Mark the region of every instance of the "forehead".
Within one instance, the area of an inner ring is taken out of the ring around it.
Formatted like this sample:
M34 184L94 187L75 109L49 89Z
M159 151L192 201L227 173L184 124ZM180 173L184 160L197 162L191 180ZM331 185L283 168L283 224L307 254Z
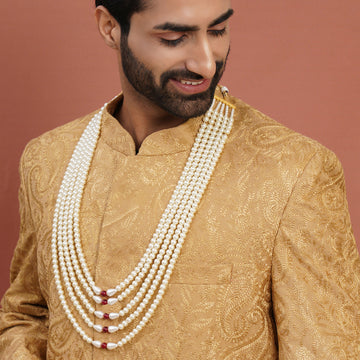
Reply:
M218 17L223 14L231 8L231 0L147 0L149 5L143 12L133 14L132 22L141 22L142 26L148 27L152 27L165 22L178 23L191 25L206 26Z

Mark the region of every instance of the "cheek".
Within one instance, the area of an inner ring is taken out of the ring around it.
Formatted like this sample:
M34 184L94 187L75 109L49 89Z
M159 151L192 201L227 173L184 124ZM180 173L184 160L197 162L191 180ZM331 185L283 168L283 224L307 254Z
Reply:
M225 40L224 38L223 41L219 41L215 46L214 49L214 55L215 59L220 60L224 60L227 56L229 52L230 46L230 39L228 36Z
M168 49L157 40L159 39L155 39L150 41L136 42L138 43L133 42L133 44L129 45L133 53L139 61L145 65L147 69L151 71L155 78L157 84L159 84L160 76L166 71L178 68L179 69L184 62L182 59L183 55L181 52L175 49Z

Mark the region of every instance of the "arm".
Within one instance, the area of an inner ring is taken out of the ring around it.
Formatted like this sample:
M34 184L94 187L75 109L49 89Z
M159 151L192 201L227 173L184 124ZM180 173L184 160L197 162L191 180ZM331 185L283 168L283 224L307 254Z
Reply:
M309 162L297 182L286 206L275 242L273 261L273 301L279 344L279 360L360 359L360 261L352 231L347 205L342 167L335 155L322 147Z
M29 182L24 174L23 165L24 161L22 157L20 168L20 173L21 183L19 193L19 198L21 221L20 233L19 240L12 261L10 279L11 284L10 287L2 299L0 313L0 358L17 360L46 359L47 330L47 320L48 310L40 289L37 270L37 255L36 230L32 219L27 186Z

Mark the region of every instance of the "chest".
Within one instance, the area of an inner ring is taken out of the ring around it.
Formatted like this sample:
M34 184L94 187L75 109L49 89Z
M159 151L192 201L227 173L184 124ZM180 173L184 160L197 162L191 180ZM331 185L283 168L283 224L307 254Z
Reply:
M273 200L275 190L266 192L266 180L259 180L258 184L252 184L248 176L239 176L239 171L221 165L213 176L196 211L161 305L153 318L153 324L144 330L143 341L137 344L153 343L160 325L165 330L167 342L178 351L185 349L197 338L205 348L208 340L221 335L224 342L244 341L265 332L271 333L271 260L273 244L281 209ZM134 268L145 251L176 185L183 166L183 155L179 154L178 158L164 163L150 161L144 164L118 159L105 169L98 160L89 175L81 206L80 229L83 251L90 270L97 284L103 288L112 288L125 278ZM54 323L62 324L61 308L53 294L55 290L51 273L51 259L50 252L51 216L45 215L38 249L40 281L54 318ZM244 328L240 337L239 328ZM177 339L181 333L181 342Z

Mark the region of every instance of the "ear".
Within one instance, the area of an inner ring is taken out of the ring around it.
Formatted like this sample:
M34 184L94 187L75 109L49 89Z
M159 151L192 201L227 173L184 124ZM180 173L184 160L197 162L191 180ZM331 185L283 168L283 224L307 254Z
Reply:
M100 34L103 38L106 44L110 47L114 49L119 49L120 45L121 30L120 26L113 16L109 12L104 6L98 6L95 11L95 16Z

